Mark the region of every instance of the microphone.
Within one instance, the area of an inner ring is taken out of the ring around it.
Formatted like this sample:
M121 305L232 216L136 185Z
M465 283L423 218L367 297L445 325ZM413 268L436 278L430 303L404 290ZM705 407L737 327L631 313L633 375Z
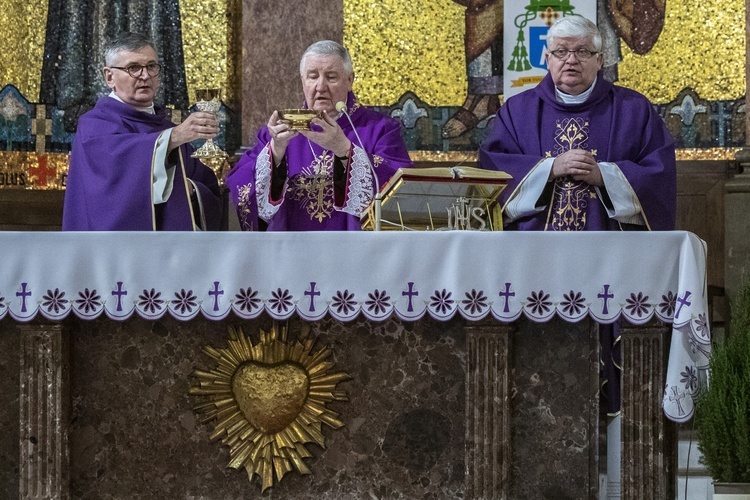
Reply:
M359 147L365 152L366 161L374 181L374 197L373 201L374 211L374 231L381 231L381 214L382 200L380 191L380 187L377 175L372 164L369 156L365 150L361 139L346 109L346 102L340 101L336 103L335 108L338 112L345 115L351 126L356 138L359 143Z

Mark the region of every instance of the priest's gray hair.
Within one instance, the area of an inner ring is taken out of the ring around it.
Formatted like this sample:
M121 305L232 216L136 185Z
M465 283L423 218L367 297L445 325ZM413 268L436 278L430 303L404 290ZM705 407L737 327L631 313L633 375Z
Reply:
M303 54L300 60L300 73L302 73L302 69L305 58L309 55L326 56L336 55L342 60L345 72L348 74L353 74L353 66L351 57L347 48L337 42L330 40L321 40L310 45Z
M133 52L138 51L148 46L158 53L154 42L146 36L139 33L129 32L123 32L105 46L104 51L105 65L110 66L115 62L119 53L124 51Z
M578 15L572 15L561 18L550 27L547 33L547 47L553 47L553 42L556 37L567 38L584 38L591 41L594 46L594 51L601 51L602 45L602 37L596 25L590 20Z

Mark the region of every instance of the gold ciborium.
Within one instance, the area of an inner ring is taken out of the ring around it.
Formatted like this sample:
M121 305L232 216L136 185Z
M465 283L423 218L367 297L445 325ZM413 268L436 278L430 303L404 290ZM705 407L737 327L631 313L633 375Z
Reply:
M217 116L221 108L221 90L212 88L210 89L195 89L196 106L197 110L216 114ZM208 138L202 146L195 151L191 156L202 160L209 159L222 159L227 158L228 154L218 147L212 138Z
M310 109L286 109L279 111L279 120L284 123L288 124L292 130L310 130L310 123L313 118L321 116L321 112Z

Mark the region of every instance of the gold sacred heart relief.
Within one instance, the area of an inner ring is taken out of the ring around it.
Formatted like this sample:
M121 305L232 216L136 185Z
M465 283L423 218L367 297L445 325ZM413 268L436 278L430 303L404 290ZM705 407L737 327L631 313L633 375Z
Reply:
M232 382L232 390L239 407L246 418L252 426L267 434L277 433L285 428L295 420L302 410L309 391L309 380L306 372L302 367L289 363L285 363L271 366L252 362L248 362L239 367L235 373Z
M228 348L203 347L203 352L213 359L217 368L209 371L195 369L193 374L200 384L190 388L189 393L201 399L193 409L204 416L203 423L214 421L214 429L210 436L212 440L219 440L230 449L230 467L246 470L251 482L256 474L261 478L263 491L280 481L287 472L294 470L301 474L311 474L303 459L313 457L304 444L314 442L325 449L325 438L322 433L322 424L337 430L344 425L338 414L326 406L333 401L348 401L345 391L336 389L338 383L352 379L346 372L329 372L335 364L328 359L333 352L327 348L313 351L314 341L303 332L296 341L287 341L285 328L280 330L275 322L271 332L261 330L259 343L255 344L239 329L229 328Z

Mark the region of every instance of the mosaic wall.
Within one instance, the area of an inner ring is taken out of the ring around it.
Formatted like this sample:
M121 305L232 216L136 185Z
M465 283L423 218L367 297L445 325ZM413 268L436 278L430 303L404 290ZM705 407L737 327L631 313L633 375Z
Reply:
M228 76L239 57L239 47L231 41L228 24L240 14L241 2L234 0L219 2L208 0L100 0L93 9L73 0L50 0L46 2L13 3L0 10L0 28L5 34L4 49L0 55L0 187L37 188L63 187L68 155L78 115L90 108L97 97L107 90L98 74L101 62L97 55L105 34L123 29L146 31L158 23L159 33L150 33L162 51L162 62L170 67L171 82L160 96L178 122L188 111L195 88L221 87L226 95L219 145L230 152L239 149L239 118L232 109L239 100L239 89ZM471 0L380 0L344 0L344 42L351 48L356 72L355 90L363 103L401 120L407 145L416 159L471 159L485 134L490 117L482 116L463 133L447 139L444 127L467 97L467 51L464 45L464 32L475 12ZM710 0L703 2L669 0L663 16L663 25L653 46L643 55L619 39L621 58L615 70L618 83L639 90L652 100L677 142L679 158L732 158L735 151L745 144L745 6L742 0ZM495 5L502 11L502 2L497 0L480 2ZM600 0L600 12L608 3Z
M354 86L365 105L390 105L409 90L433 106L461 105L467 90L463 34L471 12L465 5L498 3L498 0L425 0L418 2L407 0L344 0L345 42L352 52L357 80ZM653 47L643 55L636 54L626 43L620 41L621 59L618 70L619 84L636 89L658 104L670 104L684 88L693 88L701 98L712 101L729 101L745 95L745 0L739 0L654 0L639 5L666 4L663 26ZM608 1L598 0L600 10L609 11ZM615 3L633 7L633 1L621 0ZM529 4L542 3L537 0L518 0ZM548 0L543 4L554 4L556 0Z

